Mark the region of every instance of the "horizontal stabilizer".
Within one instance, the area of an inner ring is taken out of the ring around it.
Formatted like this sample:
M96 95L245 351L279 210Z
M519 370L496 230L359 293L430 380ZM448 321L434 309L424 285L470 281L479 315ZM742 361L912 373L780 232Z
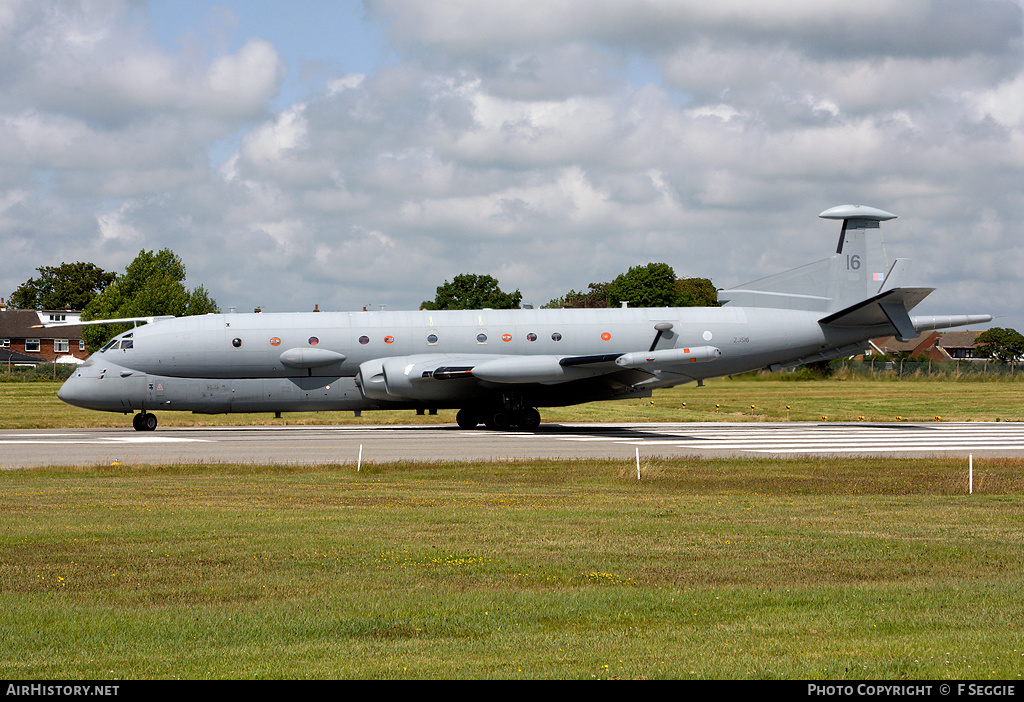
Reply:
M918 304L935 289L932 288L896 288L876 295L825 317L819 321L823 324L845 327L860 327L886 325L894 327L900 336L910 333L909 339L916 335L907 312Z

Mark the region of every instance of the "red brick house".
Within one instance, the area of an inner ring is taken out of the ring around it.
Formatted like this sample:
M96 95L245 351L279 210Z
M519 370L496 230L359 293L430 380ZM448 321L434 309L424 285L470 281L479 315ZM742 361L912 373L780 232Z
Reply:
M886 337L874 340L873 344L877 350L884 354L895 355L905 353L910 357L926 357L930 360L938 362L958 360L985 361L984 357L976 356L975 351L976 340L982 331L958 331L941 333L932 331L925 333L904 343L893 337Z
M35 365L48 362L71 363L80 363L88 357L85 344L81 337L82 325L44 328L42 324L54 321L74 322L80 319L80 311L46 311L9 309L0 298L0 364Z

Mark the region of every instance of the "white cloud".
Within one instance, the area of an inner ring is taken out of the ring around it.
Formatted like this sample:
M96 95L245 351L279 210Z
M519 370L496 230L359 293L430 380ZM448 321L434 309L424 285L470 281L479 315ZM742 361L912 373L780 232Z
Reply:
M39 266L80 258L120 271L140 248L172 247L223 307L278 309L414 307L459 272L489 273L536 304L651 261L668 261L680 274L710 277L724 287L828 255L837 233L816 213L845 201L878 206L901 215L886 226L893 255L915 257L924 284L941 283L932 311L1009 313L1024 329L1013 268L1019 256L1024 155L1024 73L1021 5L997 0L872 0L862 3L665 0L369 1L366 8L390 40L388 60L370 72L327 62L323 82L299 100L273 107L294 57L283 57L273 31L261 36L190 38L179 51L158 45L138 3L31 1L0 4L0 235L11 254L0 266L0 283L12 291ZM1005 281L1006 291L994 298L979 277ZM305 17L303 32L329 31Z

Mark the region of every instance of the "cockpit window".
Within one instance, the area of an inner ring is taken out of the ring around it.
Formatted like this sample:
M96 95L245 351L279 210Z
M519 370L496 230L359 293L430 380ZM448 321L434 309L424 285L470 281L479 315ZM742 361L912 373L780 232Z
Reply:
M129 333L119 337L117 337L109 341L100 349L100 353L110 350L125 349L129 349L133 348L133 341L132 339L133 333Z

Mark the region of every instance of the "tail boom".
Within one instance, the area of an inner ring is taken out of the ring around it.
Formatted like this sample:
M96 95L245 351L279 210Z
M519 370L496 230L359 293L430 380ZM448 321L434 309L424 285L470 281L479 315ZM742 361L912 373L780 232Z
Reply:
M918 332L929 331L954 327L982 324L992 321L992 315L985 314L975 315L918 316L910 317L914 327Z

